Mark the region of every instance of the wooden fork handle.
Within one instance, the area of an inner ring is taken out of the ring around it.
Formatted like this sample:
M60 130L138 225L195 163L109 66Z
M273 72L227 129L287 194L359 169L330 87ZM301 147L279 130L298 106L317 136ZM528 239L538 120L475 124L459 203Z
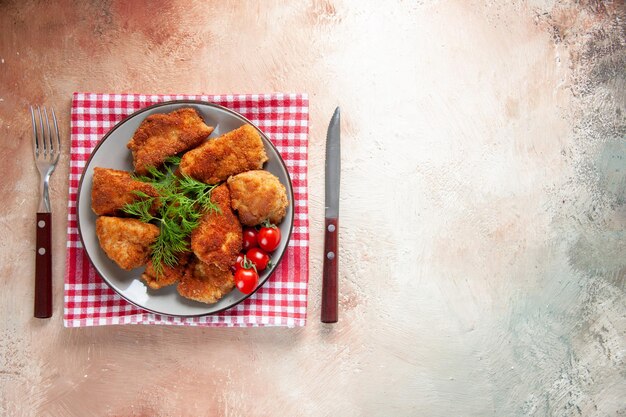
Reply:
M37 318L48 318L52 316L52 266L51 262L52 258L51 247L51 213L37 213L36 234L36 262L35 285L34 310L34 316Z

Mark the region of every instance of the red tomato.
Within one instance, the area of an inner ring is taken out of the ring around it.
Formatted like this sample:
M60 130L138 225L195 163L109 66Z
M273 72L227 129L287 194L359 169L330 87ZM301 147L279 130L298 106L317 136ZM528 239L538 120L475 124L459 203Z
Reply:
M240 270L243 266L244 258L244 253L239 253L236 259L235 264L231 266L231 269L234 274L239 268Z
M253 268L249 269L242 268L237 270L234 277L236 285L240 292L245 294L249 294L255 289L258 282L259 277L257 272Z
M254 263L258 272L260 272L266 269L268 264L270 261L270 257L266 252L259 248L252 248L246 253L246 257L253 263Z
M280 242L281 236L280 230L276 226L267 227L263 226L259 231L257 236L259 246L267 252L271 252L275 250L278 246Z
M258 239L257 237L258 233L256 229L248 227L247 227L243 229L243 250L246 251L251 248L259 246L258 245Z

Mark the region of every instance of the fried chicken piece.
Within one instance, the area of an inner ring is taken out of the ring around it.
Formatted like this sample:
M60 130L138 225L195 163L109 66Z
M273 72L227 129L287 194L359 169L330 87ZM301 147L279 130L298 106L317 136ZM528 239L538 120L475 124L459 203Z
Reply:
M143 121L127 145L132 152L135 171L140 174L145 175L148 167L152 166L157 168L161 166L167 158L196 147L211 134L214 128L206 125L198 113L194 108L182 108L166 114L152 114Z
M246 124L217 138L209 140L200 146L184 154L181 161L180 168L182 173L209 184L216 184L225 180L230 176L253 169L261 169L264 163L268 160L260 134L253 126Z
M92 191L91 195L92 207L93 212L98 215L126 216L122 209L125 205L143 199L133 192L137 191L142 192L152 197L157 197L158 193L152 185L144 182L133 179L130 172L106 168L95 167L93 173ZM155 199L150 212L155 213L159 204L158 199Z
M109 258L115 262L123 269L130 270L146 264L151 251L150 247L160 234L160 229L156 226L136 219L101 216L96 219L96 232L100 245Z
M267 220L274 224L279 224L285 216L288 204L286 189L276 176L269 172L264 170L254 170L239 174L228 179L227 183L231 193L231 205L234 210L237 210L238 216L242 224L249 226L253 226L261 223Z
M181 296L197 301L210 304L217 302L234 288L235 284L233 275L230 270L221 270L217 266L207 264L195 258L191 262L185 274L181 279L177 287L177 290Z
M211 199L219 208L219 212L209 211L201 217L198 227L191 232L191 248L198 258L205 263L214 265L223 270L227 270L235 263L237 255L242 247L242 227L237 217L231 209L230 193L226 185L222 184L214 189L211 194Z
M179 263L173 267L163 265L163 272L157 276L152 260L149 260L146 266L144 273L142 273L141 278L149 288L156 290L176 283L181 280L186 271L190 254L184 253L186 254L179 255Z

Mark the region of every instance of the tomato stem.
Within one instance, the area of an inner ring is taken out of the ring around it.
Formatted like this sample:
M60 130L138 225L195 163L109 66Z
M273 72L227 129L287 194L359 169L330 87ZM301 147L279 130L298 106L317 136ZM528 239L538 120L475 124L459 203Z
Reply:
M254 271L258 273L256 266L250 259L249 260L245 254L243 259L242 264L243 269L253 269Z
M262 224L262 227L264 227L276 229L277 227L276 225L270 222L269 223L269 219L265 219Z

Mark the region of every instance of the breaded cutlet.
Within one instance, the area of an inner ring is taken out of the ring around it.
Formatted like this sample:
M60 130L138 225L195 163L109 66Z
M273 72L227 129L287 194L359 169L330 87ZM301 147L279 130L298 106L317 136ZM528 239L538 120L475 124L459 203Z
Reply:
M151 246L160 234L159 228L153 224L145 223L137 219L101 216L96 219L96 234L101 247L109 258L119 265L121 269L130 270L145 265L148 261L151 251Z
M288 205L287 193L285 187L276 176L269 172L264 170L252 170L230 177L227 181L231 196L231 205L233 209L237 211L238 217L242 224L249 226L254 226L260 224L266 220L274 224L279 224L285 216Z
M225 183L212 190L211 199L219 208L219 212L209 211L201 217L198 227L191 232L191 249L202 262L214 265L223 270L227 270L235 263L237 255L242 247L242 227L237 217L232 211L230 193Z
M233 274L230 270L221 270L217 266L207 264L195 258L190 263L185 274L181 279L176 289L182 297L209 304L219 301L225 295L232 291L235 285Z
M93 212L97 215L126 216L122 209L126 205L141 199L134 191L138 191L152 197L157 197L158 193L152 185L132 178L131 173L126 171L111 169L107 168L95 167L93 172L93 176L91 198ZM152 213L156 212L159 202L156 198L151 208Z
M181 172L198 180L210 184L217 184L225 180L230 176L250 170L261 169L264 163L268 160L260 134L253 126L246 124L239 128L213 139L208 140L200 146L185 153L182 158L180 166Z
M151 166L157 168L161 166L167 158L188 150L201 144L212 132L214 128L207 125L194 108L182 108L166 114L158 113L148 116L140 125L127 145L132 152L135 171L139 174L144 175L148 173L147 168Z
M161 273L158 276L151 259L148 261L144 273L142 273L141 278L150 289L158 289L175 284L182 278L187 268L188 260L192 254L185 254L179 255L178 259L179 259L178 263L172 267L166 265L162 265L163 269Z

